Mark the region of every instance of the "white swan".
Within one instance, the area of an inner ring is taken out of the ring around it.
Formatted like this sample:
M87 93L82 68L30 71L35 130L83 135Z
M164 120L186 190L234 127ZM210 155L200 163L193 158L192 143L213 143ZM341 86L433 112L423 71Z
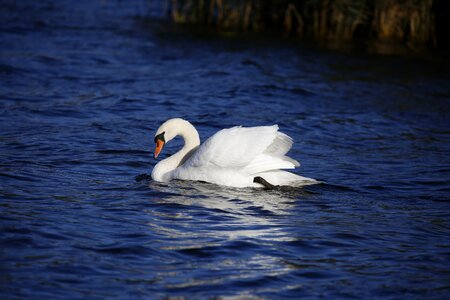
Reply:
M314 179L304 177L279 169L293 169L300 165L297 161L285 155L292 146L293 140L285 134L278 131L278 126L243 127L239 126L221 130L200 145L199 134L192 124L185 120L178 118L168 120L160 126L155 135L156 148L154 154L156 159L165 144L180 134L185 143L181 150L175 154L159 162L154 168L151 175L154 181L167 182L174 179L204 181L220 185L235 187L259 187L277 185L299 186L317 183Z

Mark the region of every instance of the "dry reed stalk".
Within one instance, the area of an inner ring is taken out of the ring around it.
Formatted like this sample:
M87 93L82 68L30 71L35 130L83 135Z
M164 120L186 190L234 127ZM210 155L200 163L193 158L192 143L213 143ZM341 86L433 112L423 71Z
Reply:
M252 10L252 0L248 0L247 2L246 0L244 11L243 23L242 27L245 31L246 30L249 28L250 22L250 18Z
M285 13L285 17L283 23L284 27L287 32L291 32L293 28L293 17L296 19L297 23L297 28L296 30L299 36L303 34L304 27L304 23L303 19L297 9L295 5L291 4L289 4L287 8Z

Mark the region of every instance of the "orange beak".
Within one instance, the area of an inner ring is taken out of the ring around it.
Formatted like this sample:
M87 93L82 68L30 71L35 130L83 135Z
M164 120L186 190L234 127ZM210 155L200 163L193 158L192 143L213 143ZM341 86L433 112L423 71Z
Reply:
M163 148L164 144L164 142L162 140L158 139L156 141L156 147L154 153L154 158L156 159L160 153Z

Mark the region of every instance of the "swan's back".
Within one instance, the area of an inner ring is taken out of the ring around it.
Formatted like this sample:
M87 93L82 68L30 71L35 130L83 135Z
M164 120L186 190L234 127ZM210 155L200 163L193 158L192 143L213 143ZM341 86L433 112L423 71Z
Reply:
M289 136L278 131L278 125L271 126L247 127L240 126L222 130L213 135L199 147L195 153L173 172L174 178L206 181L224 185L239 186L260 186L253 182L255 177L265 176L270 179L272 184L280 185L289 184L294 181L306 179L297 175L280 170L283 169L293 169L300 165L297 161L285 155L291 148L294 141Z
M278 125L271 126L245 127L239 126L221 130L212 136L201 145L196 152L190 159L186 161L185 166L196 167L212 165L217 167L226 168L244 168L259 155L268 149L275 140L278 132Z

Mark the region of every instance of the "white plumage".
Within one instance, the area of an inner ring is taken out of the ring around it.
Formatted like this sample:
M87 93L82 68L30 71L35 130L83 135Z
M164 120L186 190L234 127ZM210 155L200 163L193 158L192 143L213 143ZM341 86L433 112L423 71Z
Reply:
M200 145L198 133L190 123L182 119L170 119L160 126L156 133L156 138L163 139L163 145L179 134L185 139L185 145L179 152L160 162L153 168L152 178L157 181L169 181L173 179L204 181L221 185L236 187L262 187L262 184L254 182L255 177L261 177L272 185L280 185L299 186L317 183L314 179L303 177L281 169L293 169L300 165L297 161L285 155L292 146L293 140L285 134L278 131L278 126L236 127L220 130ZM157 149L155 153L156 157L161 149Z

